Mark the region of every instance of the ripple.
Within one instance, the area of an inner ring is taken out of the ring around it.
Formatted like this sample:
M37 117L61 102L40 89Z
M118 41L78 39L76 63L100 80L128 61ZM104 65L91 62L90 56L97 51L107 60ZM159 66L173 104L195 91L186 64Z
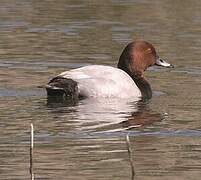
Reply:
M177 70L172 70L172 72L181 73L183 73L195 75L201 75L201 67L189 67L185 68L182 68L178 69L177 67Z
M57 62L34 62L18 61L14 61L10 62L4 62L0 63L0 67L4 68L6 67L10 68L23 69L46 69L48 67L65 67L70 69L77 68L84 66L91 65L88 63L73 63Z
M201 135L201 130L193 130L187 129L185 130L178 130L162 131L144 132L140 132L139 130L125 131L111 131L97 132L91 133L91 135L101 137L107 137L107 136L111 137L122 136L126 136L129 132L129 136L135 137L142 136L149 136L166 137L200 137Z
M23 97L38 96L42 96L46 95L43 93L45 92L40 89L26 90L21 90L7 89L0 89L0 97Z

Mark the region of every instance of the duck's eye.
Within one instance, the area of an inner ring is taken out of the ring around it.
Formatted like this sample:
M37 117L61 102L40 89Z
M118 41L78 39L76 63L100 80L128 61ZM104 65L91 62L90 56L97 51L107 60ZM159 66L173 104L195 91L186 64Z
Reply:
M149 48L145 50L147 53L152 53L152 52L151 48Z

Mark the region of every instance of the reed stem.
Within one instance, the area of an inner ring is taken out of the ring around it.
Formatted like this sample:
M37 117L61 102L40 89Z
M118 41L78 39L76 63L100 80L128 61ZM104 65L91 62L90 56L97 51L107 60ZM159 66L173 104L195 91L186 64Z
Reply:
M131 166L132 180L134 180L135 173L134 164L132 156L132 152L130 140L129 135L128 133L126 136L126 142L129 159L130 165Z
M31 180L34 180L33 165L33 155L34 141L34 128L32 122L30 126L31 127L30 130L30 170Z

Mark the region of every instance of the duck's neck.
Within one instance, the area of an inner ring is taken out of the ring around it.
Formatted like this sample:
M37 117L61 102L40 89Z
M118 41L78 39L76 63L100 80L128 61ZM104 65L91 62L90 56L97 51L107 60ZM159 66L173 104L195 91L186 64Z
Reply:
M143 99L150 99L152 96L152 92L151 87L147 81L148 80L146 80L142 77L137 75L133 75L128 69L120 68L118 65L118 69L119 68L126 72L133 80L139 89L140 89Z
M146 99L150 99L152 96L152 92L150 84L145 79L141 77L139 77L132 75L131 78L133 79L137 86L140 90L143 98Z
M139 89L140 89L143 99L150 99L152 96L152 92L151 87L147 80L144 79L146 78L139 76L141 75L133 75L133 73L131 73L129 69L123 68L122 68L118 66L118 68L119 68L126 72L133 80Z
M133 60L132 59L133 57L131 53L133 48L134 48L134 44L133 43L129 43L123 51L119 59L118 66L118 68L126 72L134 81L140 90L142 95L143 99L150 99L152 96L152 92L151 87L147 81L141 76L143 74L139 73L136 73L134 74L131 69L130 65Z

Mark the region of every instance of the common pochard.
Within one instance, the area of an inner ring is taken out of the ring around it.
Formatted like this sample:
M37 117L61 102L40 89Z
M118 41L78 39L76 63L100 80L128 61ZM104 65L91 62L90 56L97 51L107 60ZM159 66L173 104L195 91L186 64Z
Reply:
M172 65L159 58L154 47L151 43L144 41L133 41L126 46L123 51L119 59L118 63L117 68L109 66L101 65L91 65L63 72L55 77L45 86L47 91L48 96L56 96L69 97L75 100L81 97L106 98L123 98L140 97L148 99L152 97L152 92L151 87L148 82L144 77L144 71L149 67L155 65L166 67L174 67Z

